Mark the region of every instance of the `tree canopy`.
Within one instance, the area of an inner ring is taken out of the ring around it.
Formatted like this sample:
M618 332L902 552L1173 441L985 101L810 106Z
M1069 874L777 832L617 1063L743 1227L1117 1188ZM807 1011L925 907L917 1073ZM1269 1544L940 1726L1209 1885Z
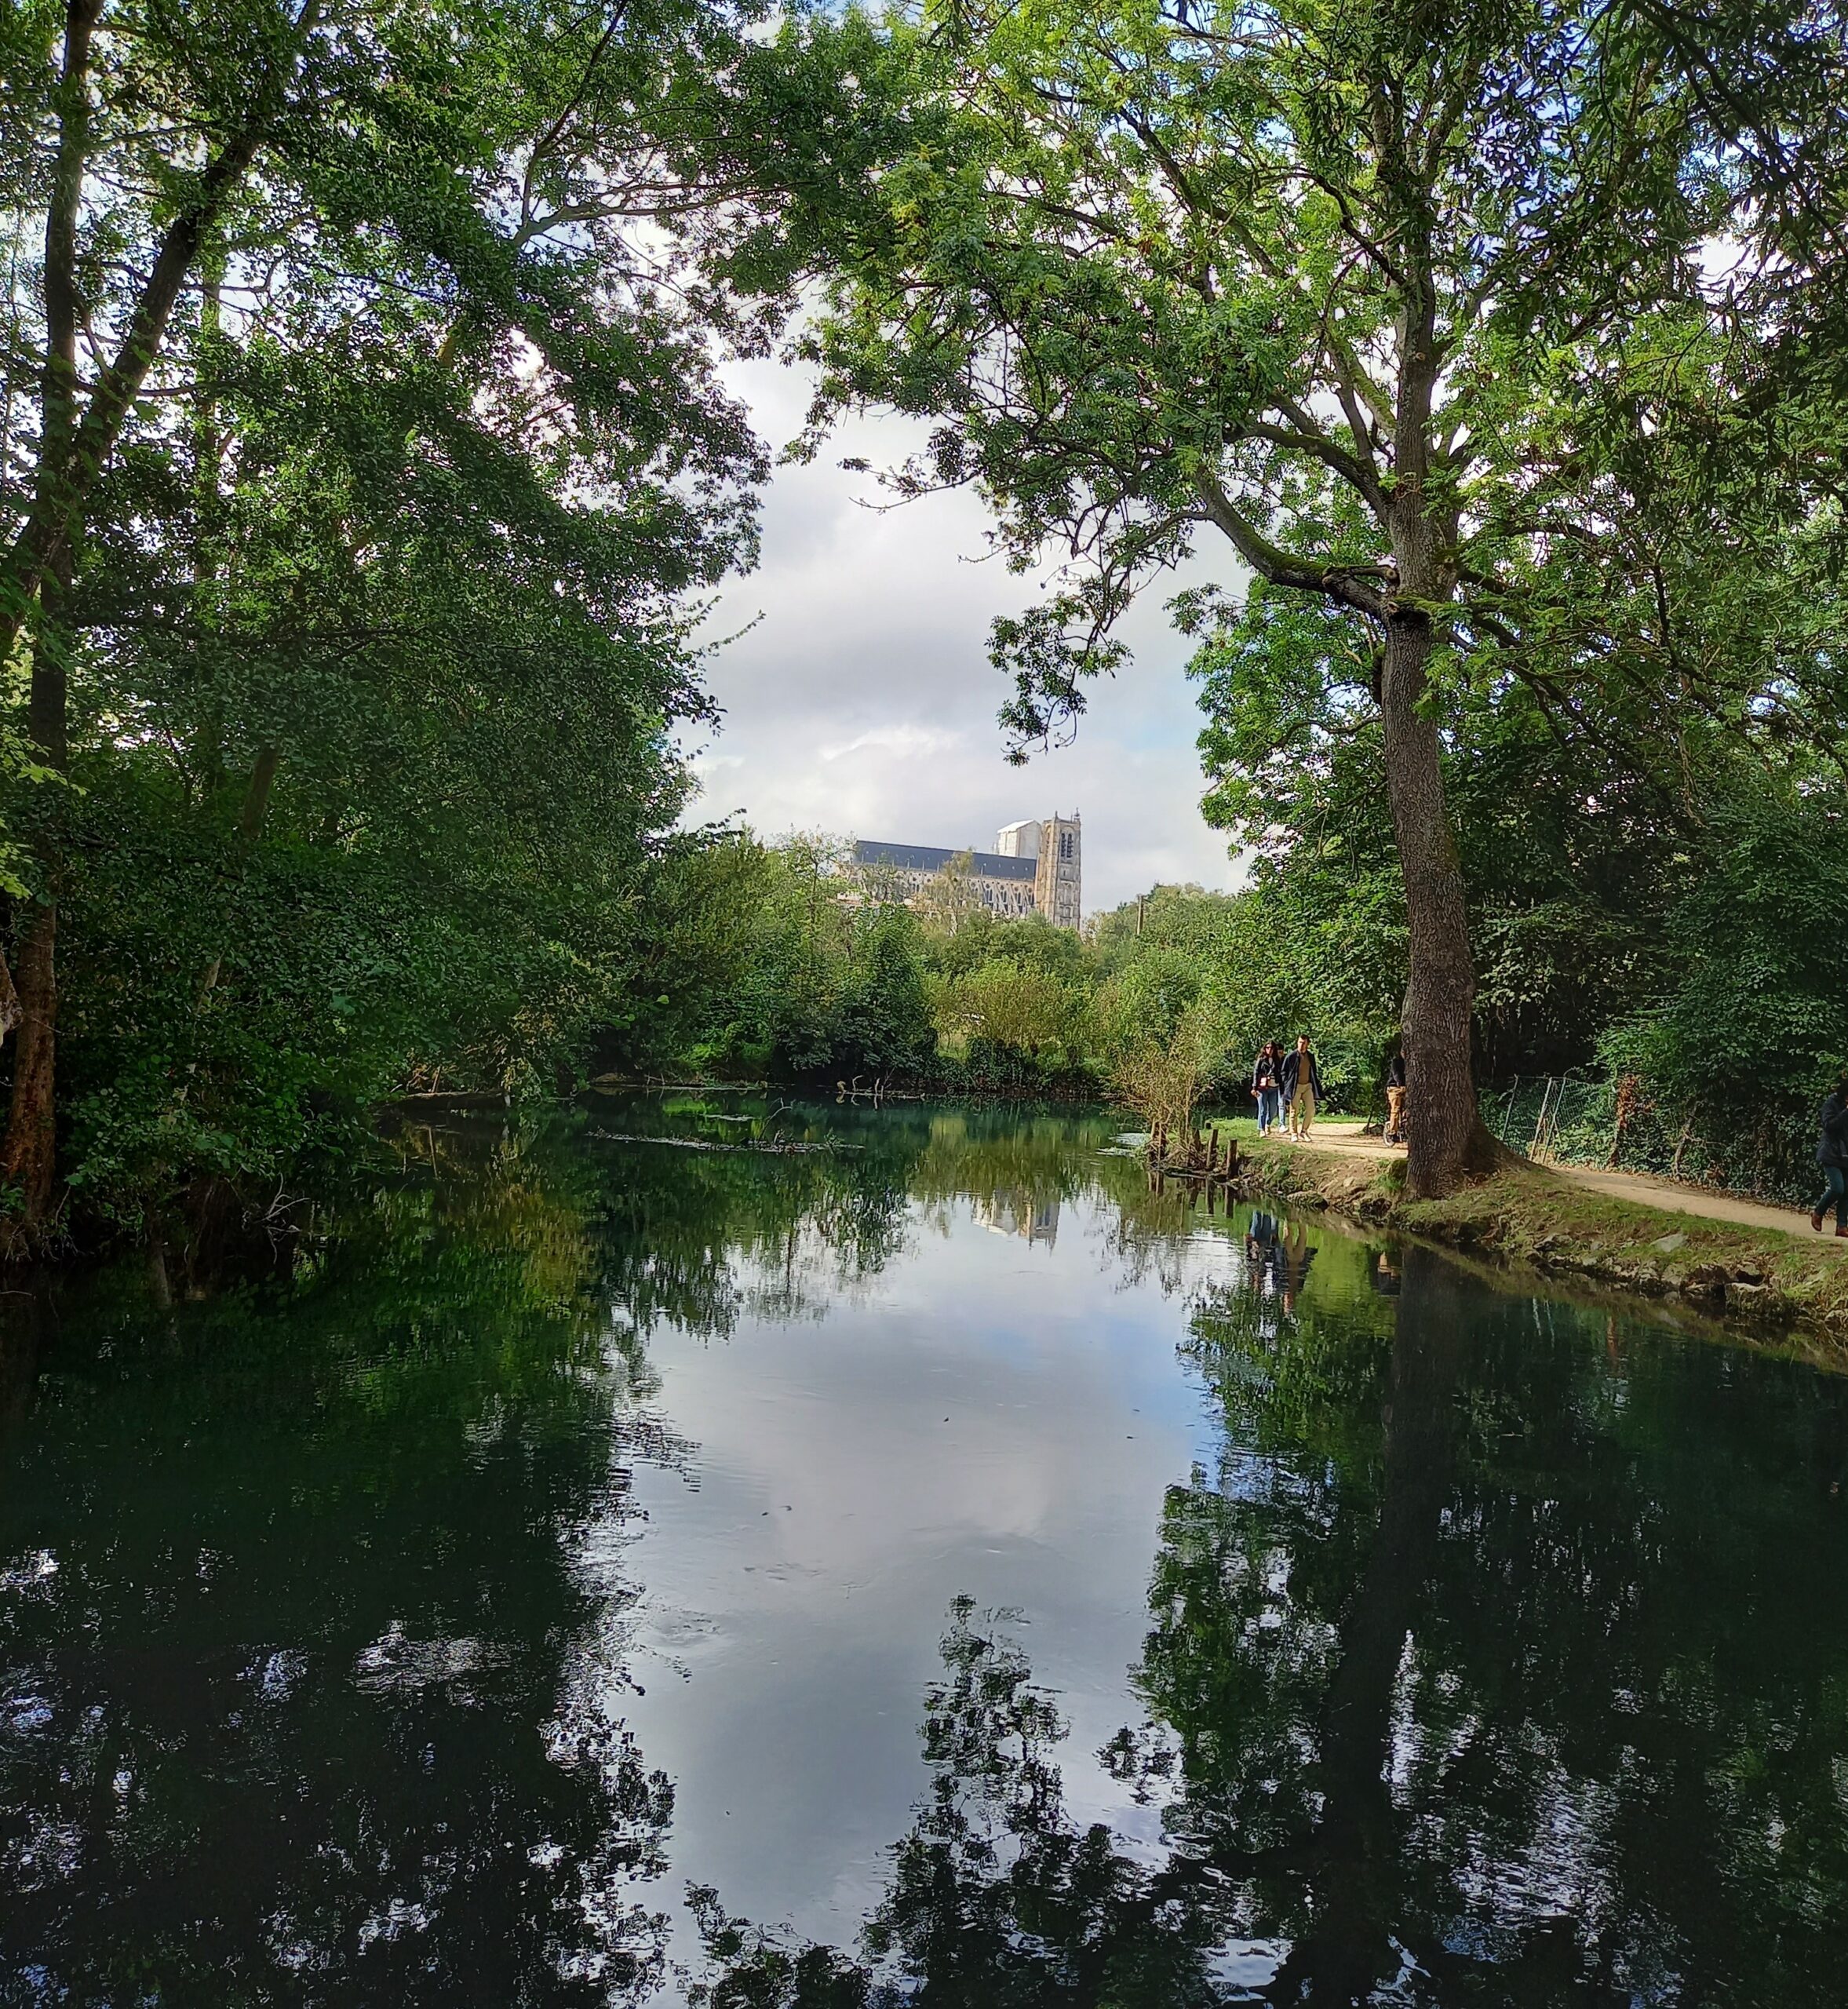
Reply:
M695 1066L1066 1089L1157 1049L1210 1084L1253 1039L1313 1018L1358 1099L1401 1032L1411 1066L1411 1182L1437 1191L1491 1156L1476 1091L1507 1066L1617 1056L1689 1109L1724 1048L1782 1029L1796 1103L1839 1054L1832 965L1773 946L1792 916L1828 932L1845 738L1842 383L1848 53L1827 0L1433 5L950 0L874 15L654 0L596 12L317 0L35 0L0 17L0 193L9 263L0 358L0 1037L12 1074L0 1185L17 1246L55 1237L66 1183L116 1220L280 1178L392 1092L558 1087L601 1066ZM875 888L858 915L835 900L826 851L693 828L677 727L712 723L698 632L704 595L756 556L756 498L771 463L723 375L727 357L769 352L791 320L816 393L807 451L851 403L927 417L929 448L891 476L902 496L971 483L990 504L998 549L1047 590L993 630L1015 753L1073 730L1130 601L1184 562L1209 816L1245 854L1250 883L1219 905L1168 889L1149 941L1106 917L1092 942L985 917L960 866L909 915ZM1698 980L1723 921L1718 891L1750 921L1759 988ZM1816 866L1788 900L1761 877L1788 845Z

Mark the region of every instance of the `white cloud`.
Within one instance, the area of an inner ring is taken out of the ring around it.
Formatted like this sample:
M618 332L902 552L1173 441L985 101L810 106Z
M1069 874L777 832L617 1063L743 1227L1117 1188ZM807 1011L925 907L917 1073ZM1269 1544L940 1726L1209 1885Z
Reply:
M964 735L909 724L872 728L844 742L819 749L819 758L829 763L858 753L875 751L910 757L935 754L962 747Z
M961 492L886 509L873 476L840 467L849 456L888 466L922 439L921 428L889 417L851 421L815 463L779 468L767 500L762 569L727 589L710 623L715 636L756 623L714 658L709 682L724 714L716 743L703 745L695 764L705 790L691 816L704 821L738 812L766 835L800 827L942 845L988 846L1000 826L1022 815L1083 812L1086 910L1109 907L1161 879L1233 884L1224 840L1201 821L1193 689L1182 674L1188 645L1168 627L1159 585L1124 625L1136 661L1122 676L1096 689L1075 743L1011 769L995 715L1008 688L986 657L990 620L1031 602L1039 582L1011 575L987 552L988 518L975 498ZM800 379L773 366L753 364L732 373L767 436L778 443L799 429L807 393Z

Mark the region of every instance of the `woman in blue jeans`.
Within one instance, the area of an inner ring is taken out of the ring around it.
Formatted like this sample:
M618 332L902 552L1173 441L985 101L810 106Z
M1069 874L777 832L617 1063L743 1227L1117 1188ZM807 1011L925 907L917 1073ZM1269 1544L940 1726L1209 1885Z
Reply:
M1825 1178L1823 1194L1811 1216L1813 1228L1819 1231L1832 1205L1835 1212L1837 1237L1848 1237L1848 1074L1839 1077L1834 1091L1824 1103L1820 1117L1817 1161Z
M1259 1135L1263 1137L1282 1121L1282 1101L1281 1081L1281 1051L1277 1041L1266 1041L1259 1051L1254 1066L1252 1086L1257 1102Z

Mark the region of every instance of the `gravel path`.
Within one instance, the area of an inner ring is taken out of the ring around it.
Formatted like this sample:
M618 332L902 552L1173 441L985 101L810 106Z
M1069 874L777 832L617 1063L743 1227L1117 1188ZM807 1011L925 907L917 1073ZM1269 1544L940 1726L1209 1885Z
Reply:
M1559 1179L1660 1210L1784 1232L1816 1241L1835 1240L1832 1228L1824 1235L1813 1234L1808 1216L1801 1211L1632 1173L1554 1164L1545 1168ZM1400 1154L1403 1147L1387 1145L1378 1136L1361 1136L1358 1125L1318 1121L1312 1132L1309 1148L1343 1155L1381 1161ZM1848 1238L1839 1245L1848 1253Z

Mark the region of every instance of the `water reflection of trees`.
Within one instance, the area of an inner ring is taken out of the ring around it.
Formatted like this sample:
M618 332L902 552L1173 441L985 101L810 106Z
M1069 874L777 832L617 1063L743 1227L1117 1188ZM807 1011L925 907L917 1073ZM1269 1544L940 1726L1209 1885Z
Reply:
M537 1735L600 1610L570 1569L557 1531L621 1493L633 1461L687 1453L648 1413L646 1356L613 1341L578 1189L496 1145L497 1161L461 1172L439 1147L424 1179L387 1185L281 1278L166 1307L151 1300L137 1273L49 1288L13 1325L10 1350L37 1344L31 1427L16 1431L0 1493L0 2001L603 2001L651 1993L663 1974L665 1924L636 1895L661 1869L672 1795L616 1725L576 1719Z
M606 1289L645 1332L657 1318L703 1336L728 1335L744 1315L782 1320L816 1316L869 1283L902 1254L915 1231L945 1232L966 1207L1032 1219L1111 1177L1115 1169L1097 1154L1112 1129L1103 1120L904 1103L878 1110L850 1104L773 1105L728 1097L723 1105L686 1098L618 1107L625 1141L600 1155L607 1175L597 1228ZM785 1157L743 1149L698 1150L625 1141L647 1130L720 1146L770 1138L824 1148Z
M781 1136L826 1130L862 1148L793 1158L601 1146L564 1126L439 1115L399 1128L390 1160L358 1168L344 1202L319 1205L311 1234L236 1269L177 1251L157 1293L139 1265L9 1297L0 1304L0 1968L36 1999L572 2001L647 1999L663 1981L666 1922L647 1894L662 1869L672 1796L621 1725L622 1531L636 1465L684 1466L692 1454L658 1411L646 1336L658 1322L723 1335L745 1308L782 1317L889 1263L925 1205L954 1190L1070 1190L1084 1153L1065 1124L1012 1137L1007 1121L920 1111L873 1121L847 1110L764 1115ZM589 1568L574 1530L615 1530L610 1568ZM804 1278L790 1250L826 1265Z
M1117 1144L1117 1121L1105 1114L1030 1114L1015 1107L790 1103L682 1096L609 1104L589 1133L606 1176L598 1231L607 1289L645 1330L658 1318L709 1336L729 1334L745 1314L772 1319L811 1318L865 1288L904 1252L917 1231L946 1234L968 1214L986 1224L1037 1224L1030 1239L1048 1243L1063 1209L1081 1198L1092 1201L1091 1238L1102 1271L1122 1289L1153 1284L1176 1296L1199 1282L1201 1230L1219 1250L1232 1227L1227 1201L1216 1192L1210 1217L1203 1195L1172 1180L1151 1188L1141 1156ZM773 1140L814 1147L801 1154L778 1157L739 1147ZM649 1133L734 1149L700 1150L634 1141ZM621 1141L603 1147L598 1131L616 1131Z
M1150 1591L1152 1625L1134 1681L1149 1714L1097 1755L1106 1768L1162 1807L1162 1843L1151 1854L1069 1817L1053 1708L1004 1629L957 1610L924 1726L931 1784L858 1948L796 1948L724 1916L717 1894L701 1894L713 2009L892 2003L1008 2005L1420 2003L1434 2005L1833 2003L1848 1961L1848 1856L1839 1798L1848 1770L1848 1620L1835 1592L1846 1546L1837 1508L1819 1533L1815 1508L1843 1476L1841 1398L1758 1362L1746 1391L1733 1356L1642 1343L1590 1346L1582 1314L1492 1296L1430 1256L1410 1252L1396 1298L1350 1294L1339 1314L1267 1320L1260 1292L1228 1290L1197 1313L1188 1345L1227 1413L1221 1460L1168 1495Z

